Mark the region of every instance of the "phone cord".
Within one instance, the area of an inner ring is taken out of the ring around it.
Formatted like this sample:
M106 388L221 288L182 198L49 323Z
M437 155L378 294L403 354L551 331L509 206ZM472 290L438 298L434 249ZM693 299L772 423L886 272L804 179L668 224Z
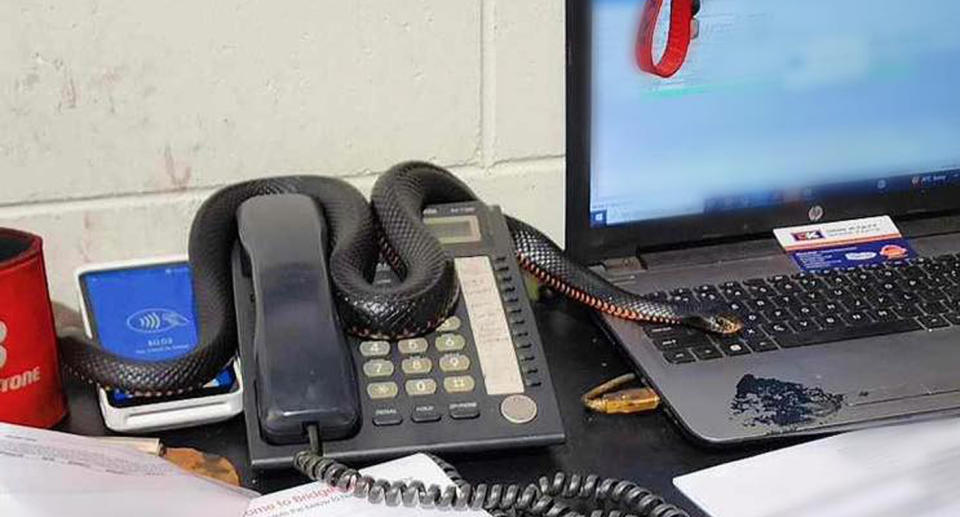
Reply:
M496 517L511 517L519 515L538 517L587 517L570 506L578 503L584 506L592 506L588 517L690 517L687 512L667 502L660 496L630 481L601 477L595 474L585 475L557 472L552 478L545 476L539 478L538 483L521 484L469 484L452 465L433 455L428 455L451 479L454 484L444 487L434 484L427 486L419 481L391 481L365 476L337 461L323 457L314 451L303 451L294 458L294 465L299 471L314 481L322 481L331 486L375 504L424 508L464 510L487 510Z

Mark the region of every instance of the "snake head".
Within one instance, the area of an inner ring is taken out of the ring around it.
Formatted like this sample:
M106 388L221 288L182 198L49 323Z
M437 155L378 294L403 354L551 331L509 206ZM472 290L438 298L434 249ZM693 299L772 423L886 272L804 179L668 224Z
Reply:
M714 313L706 313L687 316L681 320L686 325L717 334L726 335L730 335L738 333L744 326L743 321L736 315L731 313L718 312Z

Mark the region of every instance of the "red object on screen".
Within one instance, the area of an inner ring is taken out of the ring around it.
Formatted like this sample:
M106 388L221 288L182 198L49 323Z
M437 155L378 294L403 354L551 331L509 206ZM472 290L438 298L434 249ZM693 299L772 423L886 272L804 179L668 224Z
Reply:
M46 428L51 427L62 419L66 411L60 376L55 331L42 251L42 241L39 237L23 232L0 228L0 422Z
M646 0L642 11L638 34L635 47L635 57L637 64L641 70L665 78L672 76L681 68L686 58L690 42L693 38L693 18L695 14L694 4L696 0L671 0L670 25L665 49L659 61L655 60L653 54L653 45L658 20L664 0Z

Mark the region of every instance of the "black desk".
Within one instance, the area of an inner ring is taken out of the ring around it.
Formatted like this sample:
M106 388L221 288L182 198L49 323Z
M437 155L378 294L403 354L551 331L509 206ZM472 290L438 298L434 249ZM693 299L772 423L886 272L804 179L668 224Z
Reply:
M562 300L535 304L535 308L567 432L567 444L553 448L467 457L446 456L470 481L527 482L538 476L562 470L596 473L603 476L630 479L658 492L675 504L680 504L694 515L701 515L672 485L672 477L763 452L771 447L730 450L711 450L698 446L687 440L662 412L641 415L613 416L592 414L584 410L579 401L581 394L593 386L630 370L630 365L605 336L589 312L580 306ZM246 445L242 417L237 417L226 423L157 434L170 447L191 447L227 457L238 468L244 485L262 493L270 492L304 483L304 479L293 472L266 474L254 474L246 464ZM100 416L93 388L70 380L67 387L70 404L70 416L58 427L62 430L87 435L107 434Z

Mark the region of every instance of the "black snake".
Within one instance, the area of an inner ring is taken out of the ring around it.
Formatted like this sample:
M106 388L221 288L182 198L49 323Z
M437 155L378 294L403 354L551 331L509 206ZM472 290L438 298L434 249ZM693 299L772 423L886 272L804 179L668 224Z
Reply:
M348 334L392 340L424 334L436 327L452 310L460 293L452 259L422 222L422 210L427 205L477 200L477 196L452 173L423 161L398 164L376 181L369 204L360 192L343 180L313 176L293 176L253 180L222 188L202 204L191 227L189 249L200 334L198 347L186 356L162 362L145 362L117 357L76 332L64 335L60 342L62 360L74 373L101 386L144 395L177 393L196 388L215 376L235 356L237 335L232 288L230 257L237 235L236 211L245 200L258 196L297 192L314 198L331 228L329 269L341 319ZM735 333L742 327L736 317L706 306L657 301L617 288L595 273L567 259L557 245L529 225L507 217L520 265L552 288L597 310L632 320L687 325L716 333ZM401 283L389 286L375 285L371 279L381 256L399 273Z

